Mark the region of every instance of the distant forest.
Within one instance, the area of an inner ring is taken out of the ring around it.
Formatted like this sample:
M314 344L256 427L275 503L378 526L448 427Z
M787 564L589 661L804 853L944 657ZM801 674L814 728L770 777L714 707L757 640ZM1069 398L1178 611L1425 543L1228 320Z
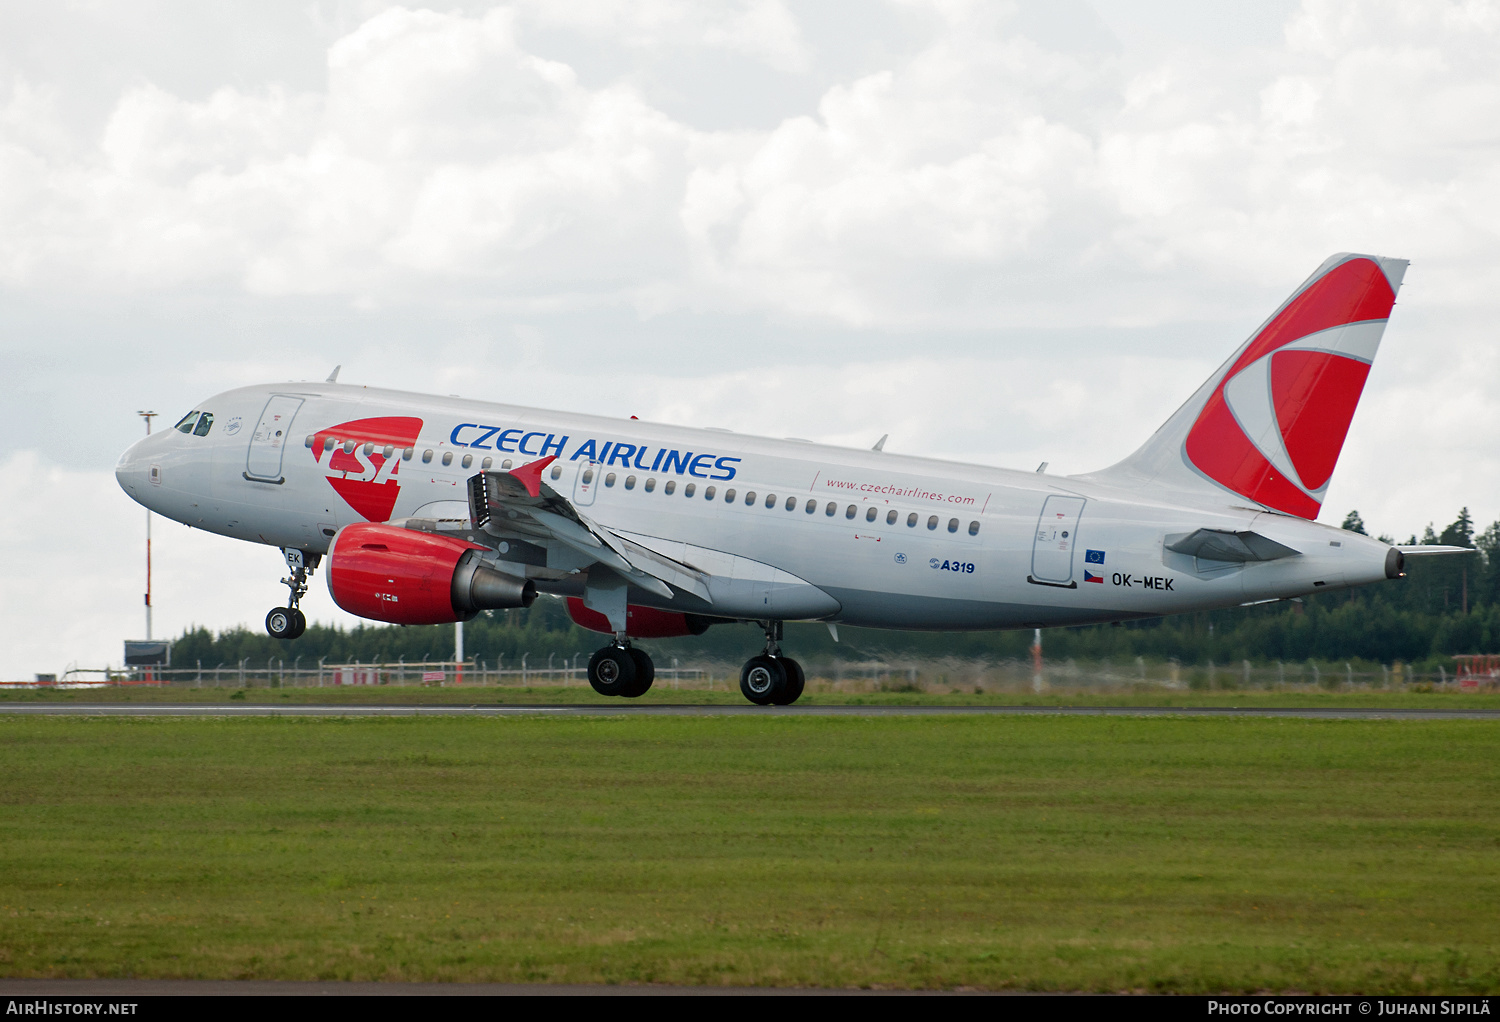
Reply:
M1454 653L1500 652L1500 521L1477 533L1467 507L1441 532L1431 527L1406 542L1472 547L1474 554L1407 558L1408 578L1287 602L1183 615L1122 624L1046 629L1043 646L1049 658L1106 659L1142 657L1190 664L1318 660L1435 665ZM312 665L322 658L328 663L441 661L453 657L453 625L407 627L368 625L347 630L311 625L302 638L288 643L242 627L215 635L203 628L190 629L175 641L172 657L174 667L233 665L246 658L253 668L273 659ZM988 661L1027 657L1033 636L1029 631L932 633L840 627L837 645L822 624L787 625L784 647L806 661L957 658ZM580 662L603 643L603 637L573 625L561 600L543 596L530 609L485 613L465 625L466 656L511 668L527 653L532 668L581 654ZM685 664L706 660L737 662L757 651L762 639L753 625L721 625L698 637L640 642L665 666L675 657ZM1348 514L1342 528L1366 534L1358 511Z

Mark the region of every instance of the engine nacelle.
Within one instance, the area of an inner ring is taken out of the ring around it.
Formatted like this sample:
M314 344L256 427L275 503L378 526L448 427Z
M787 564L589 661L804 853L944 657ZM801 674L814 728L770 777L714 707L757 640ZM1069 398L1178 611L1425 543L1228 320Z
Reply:
M674 612L630 604L627 608L627 634L633 638L668 638L703 634L712 623L710 619L697 615ZM581 599L571 596L566 602L569 615L576 624L592 631L614 634L606 616L586 607Z
M337 534L330 548L327 576L330 593L339 607L361 617L397 624L434 624L470 620L481 610L529 607L537 595L534 583L485 566L480 556L481 547L463 540L379 524L348 525Z

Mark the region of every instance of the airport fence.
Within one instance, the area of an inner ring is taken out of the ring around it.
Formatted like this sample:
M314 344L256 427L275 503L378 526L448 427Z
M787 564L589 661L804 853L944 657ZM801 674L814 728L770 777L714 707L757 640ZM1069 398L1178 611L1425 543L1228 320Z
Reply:
M1181 691L1285 690L1390 690L1479 691L1500 688L1500 671L1476 674L1463 663L1417 669L1402 663L1303 661L1236 662L1195 665L1137 657L1127 660L1001 660L989 661L952 658L802 661L811 691L936 693L941 694L1056 690L1103 691L1127 689ZM163 668L71 669L54 678L45 676L29 682L0 683L3 688L29 687L170 686L226 688L341 688L351 686L587 686L586 657L524 654L515 662L475 658L458 663L453 661L325 663L297 659ZM740 663L705 661L683 664L674 658L656 665L657 686L675 689L721 689L738 687Z

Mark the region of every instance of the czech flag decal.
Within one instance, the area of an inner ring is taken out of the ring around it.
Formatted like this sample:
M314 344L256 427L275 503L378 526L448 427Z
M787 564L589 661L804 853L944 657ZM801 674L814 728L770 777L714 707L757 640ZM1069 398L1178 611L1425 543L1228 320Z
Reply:
M1085 569L1084 574L1084 581L1103 584L1104 580L1103 576L1094 574Z

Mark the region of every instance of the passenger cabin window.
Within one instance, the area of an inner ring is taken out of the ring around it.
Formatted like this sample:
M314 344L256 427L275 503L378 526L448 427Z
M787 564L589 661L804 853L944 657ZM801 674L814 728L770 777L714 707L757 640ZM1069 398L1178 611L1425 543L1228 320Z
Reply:
M852 504L847 506L846 511L846 519L852 520L857 516L857 506Z
M493 464L493 457L485 457L481 463L481 469L484 471L489 471Z
M582 476L582 481L584 484L588 484L592 482L595 474L594 469L592 467L585 469L585 470Z
M445 467L451 465L453 456L451 451L449 452L444 452L442 459L442 463Z
M934 515L929 517L927 524L928 530L936 530L939 520L938 516Z
M909 513L906 525L910 528L914 528L918 522L918 515L915 513Z
M624 488L628 490L633 490L636 484L637 478L633 475L629 475L625 481Z
M980 524L978 520L970 522L968 530L970 536L979 534Z
M374 447L373 443L368 442L364 445L363 452L367 458L373 454Z
M696 488L696 484L692 483L688 483L683 491L686 498L692 498L695 494Z
M676 484L675 480L668 480L664 487L664 494L671 495L675 492Z
M308 449L312 449L314 445L315 436L311 434L308 434L305 440L305 445Z
M616 474L611 472L607 474L604 481L606 487L613 487L616 480Z
M410 461L414 455L414 448L408 447L402 451L402 460L406 461Z
M831 501L827 503L825 511L826 516L831 517L835 515L837 510L836 502Z
M190 412L173 427L184 434L190 434L194 424L199 414L198 409Z
M886 519L886 524L896 524L898 517L898 512L893 509L888 512Z
M956 517L949 520L947 528L950 533L957 533L959 526L959 521Z
M332 437L327 437L324 442L324 451L327 452L333 450L337 445L336 439Z
M461 467L467 469L472 465L473 459L472 454L465 454L461 461Z
M433 453L432 449L428 449L423 451L422 461L425 465L432 461Z
M771 509L775 507L777 502L777 497L773 494L768 494L765 501L765 507Z
M754 491L747 491L745 498L745 502L746 506L753 506L756 501L756 495Z
M550 478L555 481L560 479L562 474L562 465L554 465L551 470L550 474ZM486 459L486 466L487 464L489 459Z
M193 435L200 436L206 436L209 432L213 423L214 417L211 412L203 412L195 430Z
M656 479L653 477L646 479L643 488L645 492L654 492L656 485Z
M726 503L733 503L735 498L736 491L732 488L725 490L725 499Z
M789 512L794 511L797 505L797 499L794 497L788 497L785 503L785 510Z
M714 498L716 493L716 488L713 486L709 486L705 488L705 499L711 502Z
M805 512L810 515L816 513L818 506L816 500L807 500L805 507Z
M343 444L343 449L346 454L352 454L356 447L356 443L352 440L348 440Z
M867 509L866 516L866 522L874 522L878 515L878 508L872 506Z
M502 461L501 466L502 470L509 471L512 467L512 459L506 459Z
M383 449L382 453L384 458L388 460L391 459L394 453L394 447L390 445L386 445Z

